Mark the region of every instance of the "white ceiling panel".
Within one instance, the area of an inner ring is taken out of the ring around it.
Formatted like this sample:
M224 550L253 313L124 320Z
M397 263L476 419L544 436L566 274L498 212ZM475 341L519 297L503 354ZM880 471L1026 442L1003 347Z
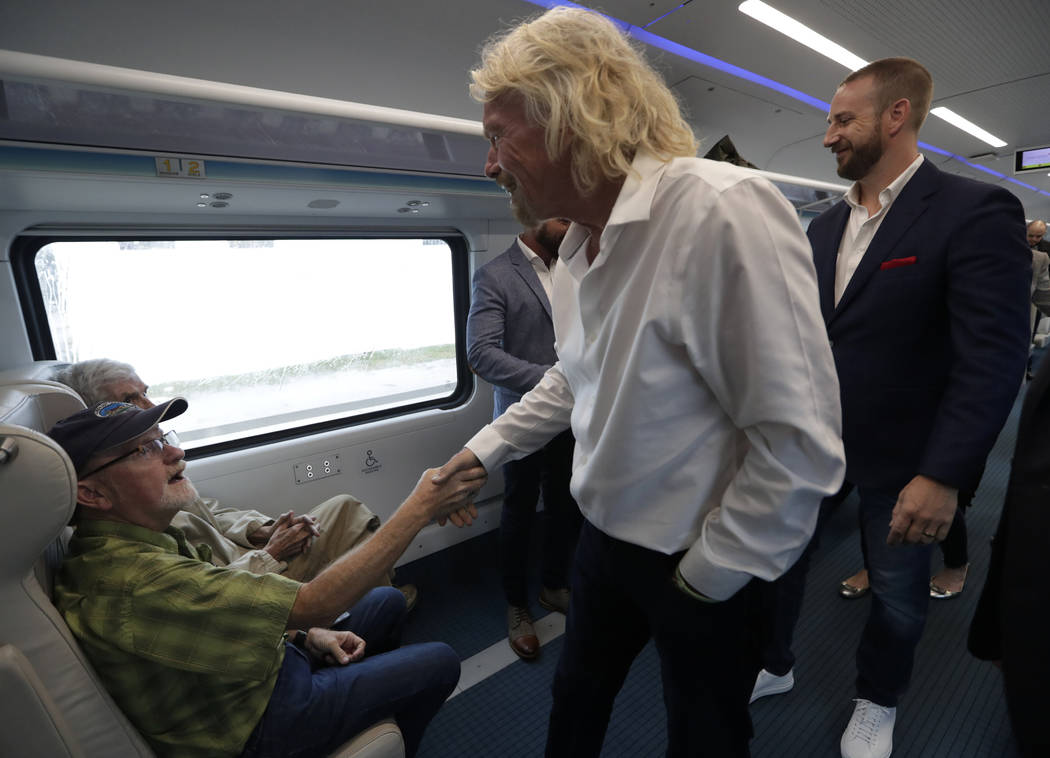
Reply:
M541 6L522 0L402 0L395 4L317 0L290 4L281 0L183 0L178 3L144 3L139 0L106 0L104 14L96 3L70 3L63 0L6 0L0 4L0 47L42 54L479 120L482 109L467 96L468 73L484 40L516 20L543 12ZM867 59L906 54L923 62L934 76L936 104L945 104L1010 143L987 163L1011 177L1009 157L1015 148L1050 143L1050 4L1043 0L769 0L770 4ZM745 157L763 168L836 181L828 154L820 145L825 116L821 109L669 52L649 47L650 55L682 98L704 141L727 132ZM739 0L605 0L592 5L651 34L769 78L826 102L848 71L738 11ZM920 138L964 158L993 149L932 117ZM1029 216L1050 216L1050 198L940 157L945 167L1009 185L1021 199ZM1050 178L1041 173L1019 177L1050 194Z
M691 77L675 85L675 92L690 105L690 120L701 142L699 154L703 155L722 135L729 135L743 158L766 170L781 171L774 165L776 153L783 147L799 140L811 138L815 129L820 131L820 122L810 113L803 113L801 108L787 108L771 100L763 99L734 88L717 85L713 81L697 77ZM769 138L771 131L778 136L774 141ZM834 176L821 178L838 181Z

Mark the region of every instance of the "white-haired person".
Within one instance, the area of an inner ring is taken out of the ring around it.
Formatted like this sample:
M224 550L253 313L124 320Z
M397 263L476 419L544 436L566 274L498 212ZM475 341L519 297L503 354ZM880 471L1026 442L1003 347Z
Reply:
M380 519L359 500L345 493L329 499L304 514L286 511L277 519L255 510L246 510L223 506L214 498L196 497L174 516L173 524L184 532L195 547L217 565L243 569L257 574L280 573L298 581L308 581L339 557L367 540L380 525ZM127 402L144 410L155 406L148 396L148 387L130 364L106 358L81 361L58 368L53 378L75 390L89 407L107 401ZM416 605L419 592L414 584L399 585L410 610ZM382 583L391 584L392 571Z
M576 438L571 488L585 518L575 558L565 639L554 679L547 756L599 756L615 697L636 654L653 638L660 659L670 756L747 756L751 731L748 700L759 665L757 579L776 579L798 558L813 532L821 498L838 490L844 471L836 372L821 315L810 249L793 208L770 182L746 169L694 157L698 145L669 88L622 33L601 14L558 7L488 42L472 75L471 94L483 104L483 128L490 145L484 172L507 189L515 216L527 227L546 217L573 221L560 247L551 297L559 360L529 393L481 431L442 468L442 476L482 463L486 470L529 454L569 427ZM450 515L454 523L467 523L476 514L469 507Z

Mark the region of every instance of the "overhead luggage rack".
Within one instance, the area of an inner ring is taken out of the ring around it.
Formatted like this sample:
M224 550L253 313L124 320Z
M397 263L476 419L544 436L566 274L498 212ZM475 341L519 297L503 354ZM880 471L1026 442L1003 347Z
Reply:
M331 166L411 171L479 177L487 149L479 122L323 98L0 50L0 139L11 141L208 156L284 161Z

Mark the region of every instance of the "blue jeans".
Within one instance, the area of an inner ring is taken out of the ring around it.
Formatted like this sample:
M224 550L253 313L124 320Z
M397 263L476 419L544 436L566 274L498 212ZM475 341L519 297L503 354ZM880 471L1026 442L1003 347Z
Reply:
M552 686L553 698L546 749L547 756L586 758L599 756L614 701L633 660L652 636L660 658L664 700L667 711L668 756L732 758L749 755L748 741L753 733L747 703L760 665L756 637L758 621L756 587L754 581L724 603L705 603L689 597L673 586L671 577L683 553L668 555L609 537L585 520L580 535L571 582L572 593L563 649Z
M425 729L458 682L461 664L454 650L442 643L428 643L398 647L406 613L403 594L389 586L372 589L334 628L352 631L366 641L366 659L343 666L318 666L302 651L287 642L284 661L266 710L248 740L242 755L251 758L301 758L326 756L355 735L380 720L393 717L402 731L408 756L415 755Z
M857 651L857 691L859 696L886 707L896 707L899 698L908 687L913 667L915 650L924 630L929 602L929 586L932 545L886 545L890 519L898 496L897 492L858 488L860 499L861 536L864 543L871 590L871 608Z
M527 606L527 571L530 540L536 516L537 501L542 486L544 509L542 514L543 530L543 547L541 569L541 582L544 587L556 589L568 586L568 574L582 519L577 505L569 491L574 443L572 432L566 431L556 436L541 449L522 459L503 465L505 488L499 533L500 565L503 589L508 605Z

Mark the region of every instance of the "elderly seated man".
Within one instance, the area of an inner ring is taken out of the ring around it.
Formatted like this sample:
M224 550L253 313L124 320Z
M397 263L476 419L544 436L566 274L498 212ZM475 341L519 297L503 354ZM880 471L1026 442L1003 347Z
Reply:
M213 563L247 570L257 574L275 572L300 581L310 580L332 561L360 544L378 528L380 521L363 503L349 495L338 495L318 505L307 514L300 515L288 510L276 520L258 511L222 507L216 499L198 497L177 514L172 523L186 534L188 540ZM147 395L148 387L129 364L105 358L80 361L59 369L53 378L77 391L89 408L103 401L123 401L147 410L155 406ZM419 597L416 585L406 584L397 587L405 596L410 611ZM392 584L392 573L380 579L379 584Z
M202 558L171 521L198 494L185 474L184 453L156 425L187 410L186 400L177 398L148 410L120 402L101 403L58 422L48 433L69 455L78 477L74 536L56 582L55 603L118 704L161 756L323 756L376 721L393 716L403 733L408 756L415 753L425 728L459 680L459 657L443 642L398 647L406 610L403 595L392 588L374 586L427 523L467 503L485 480L480 467L439 486L433 482L434 470L425 473L407 499L372 538L304 584L275 573L258 574L216 566ZM349 607L349 616L325 629Z

